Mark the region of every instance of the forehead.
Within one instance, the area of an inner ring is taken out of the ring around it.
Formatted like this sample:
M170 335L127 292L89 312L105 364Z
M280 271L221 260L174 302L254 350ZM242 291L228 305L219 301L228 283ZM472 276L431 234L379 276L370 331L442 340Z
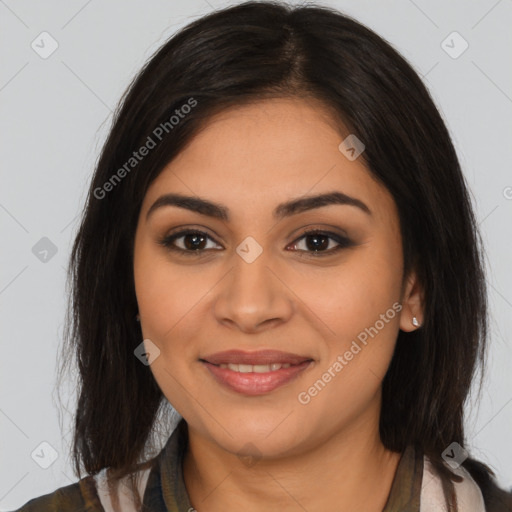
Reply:
M348 134L345 128L337 125L334 116L329 116L327 109L317 102L294 99L271 99L226 110L210 118L190 142L163 170L148 189L143 207L145 212L162 193L175 192L207 198L226 205L234 212L247 212L249 206L271 210L277 204L292 198L336 190L364 201L379 216L389 216L389 210L394 208L394 201L386 189L374 179L361 158L351 161L339 150L339 145Z

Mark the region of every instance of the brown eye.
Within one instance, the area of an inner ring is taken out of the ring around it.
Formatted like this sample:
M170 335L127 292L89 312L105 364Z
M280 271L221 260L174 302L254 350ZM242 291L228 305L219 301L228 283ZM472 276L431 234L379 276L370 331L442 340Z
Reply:
M206 247L206 242L208 239L213 241L213 239L207 234L201 231L193 230L184 230L166 237L158 242L169 250L180 252L186 255L199 255L206 250L211 250ZM182 247L178 247L174 242L180 239L183 239L182 243Z
M299 244L296 241L304 239L304 243L305 249L297 249L301 252L307 253L310 256L314 257L327 255L331 255L344 248L352 246L353 242L349 239L343 236L331 232L327 232L316 230L311 230L301 234L303 235L292 244L296 249ZM329 248L331 242L338 244L333 247Z

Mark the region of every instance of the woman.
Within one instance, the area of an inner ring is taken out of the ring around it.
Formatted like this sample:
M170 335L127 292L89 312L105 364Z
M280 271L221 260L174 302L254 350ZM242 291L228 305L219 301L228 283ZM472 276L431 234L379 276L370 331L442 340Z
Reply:
M380 37L352 19L326 7L294 7L268 2L249 2L213 13L188 25L168 41L145 66L124 97L97 166L70 262L73 291L68 351L79 359L80 382L73 451L79 482L28 502L20 510L129 510L218 512L227 510L438 511L512 511L512 495L499 488L490 469L467 454L462 409L479 362L484 364L487 334L487 308L481 244L465 181L449 134L427 90L409 64ZM169 402L182 418L157 456L151 437L165 422Z

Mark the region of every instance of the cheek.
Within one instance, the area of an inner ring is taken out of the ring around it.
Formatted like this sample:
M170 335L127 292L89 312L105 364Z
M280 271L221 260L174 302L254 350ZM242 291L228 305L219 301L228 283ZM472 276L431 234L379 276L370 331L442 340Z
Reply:
M392 357L399 329L401 276L401 261L393 248L382 244L380 250L375 243L360 251L324 279L317 280L314 289L309 279L296 294L309 299L303 300L317 316L325 327L325 356L314 377L319 380L320 388L325 382L330 390L318 401L328 405L329 400L337 400L341 397L355 405L375 394L386 372Z
M139 310L146 323L151 325L161 319L166 318L167 323L171 322L176 313L176 306L184 302L190 287L186 287L186 280L183 273L173 267L165 253L165 249L160 247L147 235L141 235L141 239L136 242L134 260L134 277L137 300L139 305Z
M171 404L179 409L180 413L190 415L193 411L188 411L187 396L181 383L187 381L187 370L184 362L190 358L187 349L187 344L179 341L194 335L187 331L193 326L189 321L194 312L194 307L201 295L200 291L191 284L185 273L178 270L162 255L148 244L137 245L134 261L134 276L136 293L139 310L142 320L142 331L143 339L148 339L157 346L160 352L149 367L157 384Z
M378 295L369 288L355 286L353 290L346 289L344 295L338 294L338 305L334 306L331 302L326 301L321 312L326 314L322 318L336 334L325 339L325 356L301 391L303 393L298 398L300 404L306 404L312 416L321 415L328 410L340 421L349 422L351 418L357 418L376 399L393 355L399 328L400 304L387 293Z
M176 325L185 312L184 309L188 303L187 294L188 289L185 285L183 274L179 272L171 272L171 266L155 249L151 247L149 242L141 242L136 248L134 260L134 276L135 288L139 311L142 318L142 327L144 338L149 338L158 346L161 351L166 349L166 339L171 338L174 333Z
M378 330L387 331L390 324L398 328L399 316L392 305L400 299L401 279L401 267L389 264L386 257L374 258L370 249L364 253L361 251L348 261L331 272L308 277L294 285L294 290L308 308L321 322L325 326L326 339L341 347L372 326L384 315L385 327L379 321Z
M207 293L215 283L215 279L211 279L197 266L192 265L183 267L173 264L163 251L157 250L148 243L139 245L134 260L134 276L137 299L142 322L141 326L144 339L150 339L160 349L161 359L152 363L151 368L157 380L162 378L172 385L172 379L166 371L167 370L174 375L180 375L185 367L185 362L195 360L197 346L189 340L199 339L204 322L202 321ZM165 361L165 371L162 362Z

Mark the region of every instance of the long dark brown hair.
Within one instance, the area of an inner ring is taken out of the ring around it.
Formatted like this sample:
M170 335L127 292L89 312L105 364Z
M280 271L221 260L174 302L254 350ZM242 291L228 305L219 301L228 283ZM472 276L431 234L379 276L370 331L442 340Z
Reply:
M75 473L82 478L82 467L89 476L109 467L112 481L135 472L156 449L152 441L167 403L150 370L133 355L142 338L141 326L135 320L137 309L133 272L134 235L142 201L151 182L194 136L212 115L227 108L268 98L291 97L319 101L327 108L343 133L354 133L367 146L362 156L372 175L390 191L398 208L403 245L404 276L414 269L424 290L424 324L413 332L399 332L395 352L383 383L380 435L385 447L401 453L409 443L428 456L443 478L447 499L454 505L452 480L461 480L444 466L441 454L453 441L466 446L462 413L479 366L481 389L488 331L484 253L468 190L451 138L430 94L413 68L392 46L365 26L332 8L312 5L295 7L276 2L247 2L202 16L175 34L151 58L129 86L114 115L109 134L97 162L69 262L68 277L71 290L63 352L67 365L73 357L78 369L78 395L73 434L73 458ZM494 476L490 468L470 457L463 463L484 490ZM135 151L147 143L149 137L158 142L144 158L127 166ZM174 123L168 120L178 111L187 113ZM180 111L185 103L194 107Z

